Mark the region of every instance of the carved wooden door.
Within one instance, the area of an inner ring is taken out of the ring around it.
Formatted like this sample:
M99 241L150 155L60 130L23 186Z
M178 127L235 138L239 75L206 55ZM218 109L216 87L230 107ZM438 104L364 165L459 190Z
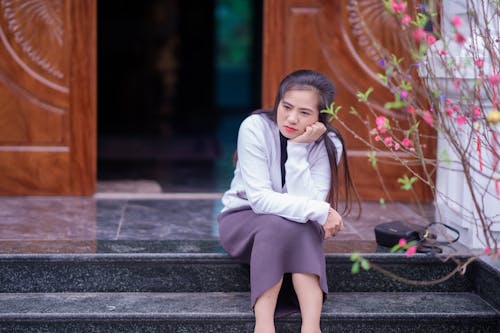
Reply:
M370 97L376 110L382 114L392 113L382 107L386 102L393 100L393 96L378 83L376 74L379 70L379 63L371 41L363 27L362 20L369 22L376 39L394 53L401 54L396 25L389 15L384 15L385 10L382 0L265 0L264 5L263 85L263 106L267 108L272 107L279 82L288 73L294 70L304 68L319 70L332 78L337 88L335 103L343 107L342 119L352 127L361 137L368 138L368 130L347 113L351 105L361 113L369 114L356 97L357 91L366 91L371 85L375 90ZM383 190L376 173L368 161L368 151L365 145L341 127L337 126L346 140L348 151L350 168L354 181L363 200L378 200L382 198L388 199ZM401 190L397 178L406 174L403 167L388 163L379 163L378 169L393 200L410 201L415 199L409 192ZM430 201L432 196L428 188L417 182L414 187L416 195L423 201ZM429 142L428 149L432 149L433 145ZM370 115L372 125L375 120Z
M96 0L1 0L0 5L0 195L87 195L94 193L96 177Z

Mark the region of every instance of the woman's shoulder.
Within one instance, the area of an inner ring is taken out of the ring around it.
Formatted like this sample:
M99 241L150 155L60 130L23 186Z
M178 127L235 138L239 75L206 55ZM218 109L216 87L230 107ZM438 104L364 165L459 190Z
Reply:
M337 151L337 155L341 154L343 147L342 142L339 137L335 132L331 131L330 130L327 134L327 135L329 139L334 145ZM317 142L317 144L312 146L311 149L311 153L316 154L323 154L326 148L325 145L325 141L321 140Z
M328 137L334 145L337 152L337 163L339 163L344 149L343 142L339 136L338 134L333 131L329 131L328 133Z
M244 119L240 127L243 128L262 128L271 126L272 128L273 124L274 124L265 111L260 112L260 110L258 111L253 113Z
M327 133L329 139L336 145L342 145L339 136L333 131L329 131L328 134Z

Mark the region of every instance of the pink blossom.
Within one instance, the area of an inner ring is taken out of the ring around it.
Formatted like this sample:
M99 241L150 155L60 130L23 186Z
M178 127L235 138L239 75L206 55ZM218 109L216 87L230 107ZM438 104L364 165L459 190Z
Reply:
M448 51L444 49L440 50L439 53L441 55L445 55L443 56L448 55Z
M408 138L403 138L401 141L403 145L404 146L408 148L412 146L412 141Z
M483 67L484 63L484 59L478 58L480 59L476 59L474 62L475 65L479 68Z
M492 252L490 247L488 246L486 246L484 250L484 254L488 255L492 254L490 253Z
M447 113L448 117L450 117L451 118L455 112L454 111L452 108L446 108L445 111Z
M382 139L380 135L377 135L374 137L375 141L381 141Z
M376 122L376 126L379 132L382 133L386 133L388 128L388 122L389 122L387 118L383 116L377 116L375 122Z
M477 118L479 118L481 115L481 109L479 107L475 107L473 110L473 115Z
M408 26L411 22L412 19L411 18L408 14L406 14L402 17L401 22L401 24L405 25L403 26Z
M398 243L398 244L400 247L404 247L407 243L407 240L403 238L401 238Z
M427 38L427 43L428 45L432 45L436 42L436 38L434 36L430 35L428 35Z
M415 111L414 107L411 105L409 105L408 108L408 113L411 115L413 115Z
M463 115L461 115L456 118L456 122L458 125L462 125L466 124L467 120L465 116Z
M386 117L382 116L378 116L375 121L376 123L377 128L379 128L385 126Z
M389 147L392 147L393 143L393 138L389 136L385 138L384 141L385 145Z
M406 99L408 97L408 93L406 91L402 91L401 94L400 93L402 99Z
M430 111L425 111L423 114L423 118L425 122L429 124L431 126L433 126L434 122L434 120Z
M378 132L376 128L372 128L374 129L370 130L370 134L372 135L376 135Z
M456 27L460 26L462 23L462 21L460 17L461 16L455 15L452 20L451 23Z
M445 101L446 105L451 105L451 100L448 98L447 97Z
M457 90L460 86L461 80L459 78L455 78L454 81L454 86Z
M466 39L461 33L457 32L455 34L455 41L460 44L464 44L466 40Z
M494 74L492 74L489 79L490 82L492 86L500 85L500 74L498 73Z
M419 28L415 30L413 34L413 38L418 42L422 41L425 37L426 39L427 33L421 28Z
M414 245L410 247L406 250L406 256L409 257L413 256L416 253L417 247L418 246Z
M406 8L406 3L405 3L401 1L397 1L397 2L393 0L391 3L392 8L396 14L405 12Z
M397 142L394 143L394 148L395 150L399 150L401 146L399 146L401 145Z

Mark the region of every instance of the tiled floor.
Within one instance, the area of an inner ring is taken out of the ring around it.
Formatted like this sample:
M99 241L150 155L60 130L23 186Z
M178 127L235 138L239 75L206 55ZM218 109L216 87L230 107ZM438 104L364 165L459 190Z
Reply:
M53 253L102 252L145 252L186 251L195 250L189 247L205 243L210 252L219 249L216 216L222 208L218 193L178 194L119 194L102 193L92 197L83 198L69 197L0 197L0 253ZM396 203L382 205L365 201L361 218L346 217L345 230L337 236L325 243L325 252L350 252L354 251L371 252L379 251L375 242L373 229L376 224L397 219L417 224L426 224L426 219L416 212L411 205Z

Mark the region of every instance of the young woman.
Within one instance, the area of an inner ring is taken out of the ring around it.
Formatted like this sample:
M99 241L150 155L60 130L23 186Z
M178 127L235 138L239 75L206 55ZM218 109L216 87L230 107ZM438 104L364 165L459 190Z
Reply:
M339 180L337 164L341 161L347 163L342 136L328 123L328 115L319 111L332 104L335 91L333 83L323 74L309 70L299 70L282 79L273 110L255 112L242 122L238 135L236 168L230 188L222 198L224 208L218 218L221 243L230 255L250 265L251 300L256 319L254 332L259 333L275 332L274 318L300 309L302 320L302 333L320 333L320 318L322 306L328 292L322 241L335 235L343 229L342 216L337 212ZM347 203L343 212L350 211L349 195L353 186L345 163L343 178L345 185Z

